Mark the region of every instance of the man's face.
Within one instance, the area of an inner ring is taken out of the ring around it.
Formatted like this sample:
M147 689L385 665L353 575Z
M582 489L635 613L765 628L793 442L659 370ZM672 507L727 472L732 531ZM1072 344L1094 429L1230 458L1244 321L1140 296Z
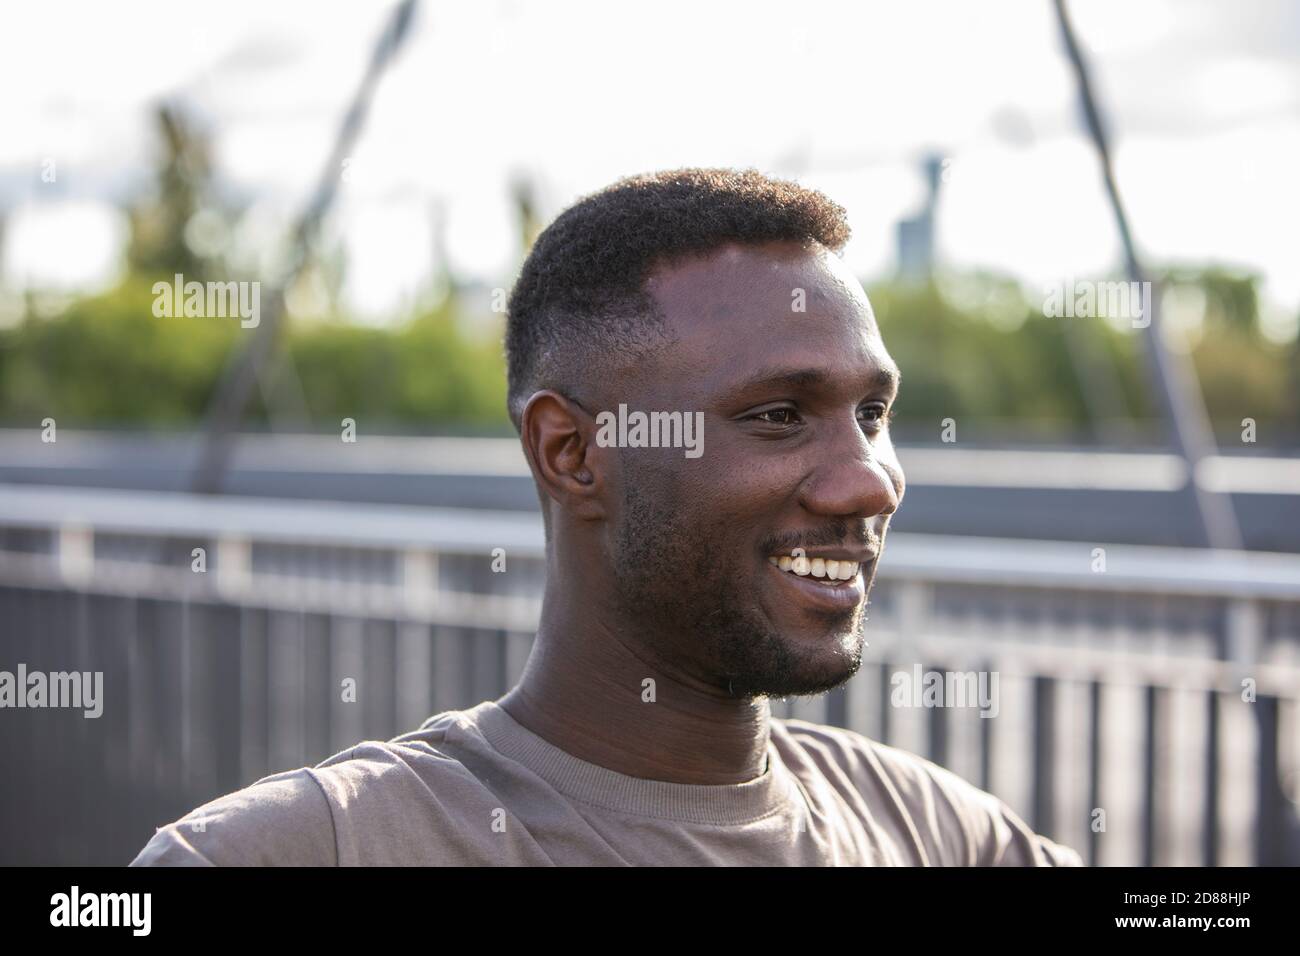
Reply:
M860 667L866 599L890 517L904 493L904 479L889 437L887 419L897 391L898 371L885 349L863 289L835 255L821 248L775 243L759 246L732 246L653 273L646 287L666 314L675 342L643 367L601 392L632 410L704 412L704 454L688 459L682 449L623 448L621 507L609 526L618 611L656 637L653 656L738 697L812 695L845 683ZM817 559L837 561L844 580L816 576ZM814 572L800 577L798 560L802 554Z

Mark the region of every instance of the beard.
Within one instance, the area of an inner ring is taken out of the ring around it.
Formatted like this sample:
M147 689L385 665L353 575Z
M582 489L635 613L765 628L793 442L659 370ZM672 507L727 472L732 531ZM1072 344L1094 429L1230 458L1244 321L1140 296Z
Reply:
M814 642L800 642L780 632L761 608L748 564L754 556L742 553L742 576L726 561L719 561L704 543L726 541L725 526L716 527L664 502L685 500L672 492L674 483L668 475L626 474L628 479L623 504L621 521L614 544L613 569L620 609L628 621L651 633L671 636L672 646L650 648L654 657L686 665L735 698L811 696L839 687L856 674L862 664L863 608L819 613L815 619L825 636Z

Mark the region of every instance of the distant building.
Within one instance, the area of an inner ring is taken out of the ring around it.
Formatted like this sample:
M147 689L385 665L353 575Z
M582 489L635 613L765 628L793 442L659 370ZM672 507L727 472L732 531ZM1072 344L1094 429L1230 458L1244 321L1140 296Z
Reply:
M942 180L943 158L935 153L925 157L922 164L928 187L928 194L921 210L913 217L901 220L897 226L898 272L901 278L919 281L927 280L933 274L935 254L934 225L939 186Z

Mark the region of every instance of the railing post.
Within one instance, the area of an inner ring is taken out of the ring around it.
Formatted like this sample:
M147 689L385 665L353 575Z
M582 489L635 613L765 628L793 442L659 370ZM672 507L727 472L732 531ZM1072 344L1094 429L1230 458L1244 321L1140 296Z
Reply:
M419 618L435 605L438 589L438 553L424 548L409 548L402 553L402 596L403 604L408 613Z
M910 671L918 666L924 674L926 662L923 647L926 638L931 637L930 592L931 585L923 580L909 578L896 583L897 644L889 654L892 667ZM889 715L889 744L920 754L928 754L934 742L930 737L931 723L929 714L911 707L907 707ZM893 675L887 672L884 689L887 704L892 702Z
M1156 865L1157 856L1161 849L1157 832L1159 821L1161 776L1157 766L1161 761L1161 751L1160 738L1163 727L1162 698L1159 688L1149 684L1145 690L1146 695L1145 718L1145 740L1142 821L1142 866L1151 867Z
M1032 824L1036 831L1042 833L1052 832L1055 828L1055 738L1056 718L1055 714L1056 690L1055 680L1049 677L1034 677L1034 771L1034 818Z
M1214 688L1205 693L1207 726L1205 783L1206 795L1202 856L1204 867L1217 867L1219 863L1218 842L1219 836L1220 789L1219 784L1220 766L1219 755L1220 737L1219 714L1219 694Z
M246 594L251 584L252 576L252 555L251 542L246 537L224 536L216 540L216 560L215 580L218 593L225 599L237 604L240 598Z
M1281 791L1278 773L1279 728L1278 723L1279 702L1277 697L1260 695L1251 705L1256 716L1258 765L1255 777L1256 829L1256 865L1278 865L1285 861L1289 807ZM1229 660L1241 664L1244 672L1261 660L1265 636L1263 610L1258 600L1236 596L1228 601L1225 623L1225 647Z
M94 531L90 527L79 524L70 523L59 526L58 535L58 568L63 581L73 587L92 580L94 572Z
M1279 780L1279 698L1272 696L1260 696L1254 704L1259 732L1257 787L1257 835L1256 866L1280 866L1287 864L1288 839L1294 822L1286 818L1292 814Z
M1258 601L1251 598L1237 597L1228 600L1225 627L1225 641L1228 660L1246 664L1252 664L1260 659L1264 634L1262 610Z
M1093 810L1101 807L1103 780L1102 710L1103 706L1103 685L1101 680L1095 678L1088 683L1089 695L1089 741L1088 750L1089 772L1089 789L1088 798L1090 819L1088 849L1088 866L1098 866L1100 847L1100 833L1092 824L1091 814Z

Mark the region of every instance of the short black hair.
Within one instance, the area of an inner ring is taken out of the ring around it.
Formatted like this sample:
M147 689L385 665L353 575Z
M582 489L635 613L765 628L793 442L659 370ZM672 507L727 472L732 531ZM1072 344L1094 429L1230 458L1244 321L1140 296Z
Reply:
M612 352L642 356L664 341L664 318L643 285L655 267L713 250L728 243L755 244L776 241L819 244L839 253L851 235L844 209L819 192L790 181L771 178L753 169L687 168L629 177L582 199L562 213L537 237L509 297L506 342L509 413L517 428L526 400L541 388L563 391L572 381L602 376Z

